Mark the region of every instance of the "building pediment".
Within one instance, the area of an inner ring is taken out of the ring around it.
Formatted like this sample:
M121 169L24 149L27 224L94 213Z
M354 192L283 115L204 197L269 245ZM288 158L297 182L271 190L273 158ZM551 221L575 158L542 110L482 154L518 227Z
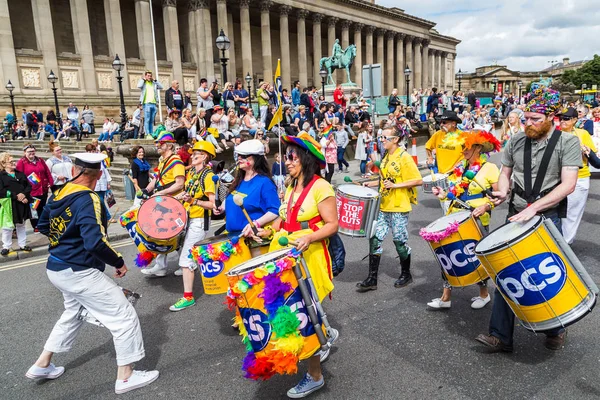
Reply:
M495 76L499 78L502 77L512 77L519 74L519 72L513 71L505 67L499 67L494 69L493 69L481 74L480 76L485 78L486 77L490 77Z

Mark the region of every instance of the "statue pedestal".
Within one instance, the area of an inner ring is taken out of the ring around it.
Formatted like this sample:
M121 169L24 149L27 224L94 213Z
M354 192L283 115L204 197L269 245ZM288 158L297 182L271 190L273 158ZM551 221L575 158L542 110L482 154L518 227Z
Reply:
M344 91L344 95L349 99L354 91L359 98L362 89L361 87L354 83L342 83L342 87ZM333 101L333 93L336 87L335 85L325 85L325 97L326 101L331 102Z

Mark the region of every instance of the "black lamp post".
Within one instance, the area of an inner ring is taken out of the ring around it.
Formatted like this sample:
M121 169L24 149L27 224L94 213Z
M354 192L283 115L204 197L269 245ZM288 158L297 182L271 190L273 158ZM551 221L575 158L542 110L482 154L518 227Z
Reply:
M587 84L583 83L585 84L582 84L581 89L581 97L582 103L585 101L584 92L587 87Z
M254 115L252 107L251 97L252 97L250 84L252 80L252 78L248 72L245 78L245 80L247 84L248 93L248 97L249 107L252 112L253 116Z
M125 66L118 56L117 54L112 64L112 68L117 72L117 78L119 90L120 100L120 106L121 126L122 131L125 127L125 125L127 120L127 116L125 108L123 91L122 82L123 77L121 76L121 72Z
M412 71L411 70L407 64L405 69L404 72L406 84L406 90L407 104L410 108L411 107L410 96L410 75Z
M495 96L497 92L497 88L498 78L494 75L493 79L492 77L492 82L494 86L494 96Z
M518 98L520 102L520 100L522 91L523 83L520 79L517 84L518 84Z
M227 76L227 64L228 58L225 57L225 53L230 47L230 40L225 34L222 28L221 28L219 36L216 39L216 46L222 53L220 60L222 64L223 70L223 81L224 83L228 81Z
M328 73L328 72L325 68L321 68L319 72L320 78L321 76L322 90L322 94L325 99L325 83Z
M16 112L15 108L13 91L15 88L11 81L9 80L5 87L8 90L10 99L11 101L12 113L15 120L16 122Z
M58 80L58 77L54 74L55 73L51 70L49 75L47 77L48 81L52 84L52 88L55 102L56 114L58 121L59 126L62 127L62 116L59 107L57 95L57 91L56 84Z
M462 73L461 69L460 68L457 74L458 82L458 91L461 91L461 87Z

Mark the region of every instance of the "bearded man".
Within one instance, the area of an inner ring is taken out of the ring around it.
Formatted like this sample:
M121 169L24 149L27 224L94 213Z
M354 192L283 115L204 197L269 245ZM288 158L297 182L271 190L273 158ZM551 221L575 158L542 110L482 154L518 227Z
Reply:
M542 215L552 221L562 234L561 219L566 217L567 203L567 196L575 190L578 178L578 172L582 165L582 158L579 140L575 135L564 133L554 127L553 118L560 105L560 93L537 84L533 84L530 100L525 109L525 132L520 132L513 136L504 149L501 172L498 183L498 191L492 192L494 204L498 205L507 200L512 176L513 183L509 201L509 210L507 220L513 222L525 222L537 215ZM513 352L514 313L496 288L488 335L482 334L475 339L490 348L492 352ZM564 346L567 331L563 328L543 332L546 336L545 345L548 349L557 350Z

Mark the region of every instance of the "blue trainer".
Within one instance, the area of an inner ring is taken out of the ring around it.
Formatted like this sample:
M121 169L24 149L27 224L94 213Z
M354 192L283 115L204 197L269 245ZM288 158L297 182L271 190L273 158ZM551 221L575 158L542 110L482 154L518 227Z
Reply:
M294 387L287 392L288 398L303 398L318 390L324 386L324 380L323 376L319 381L314 381L310 374L306 373L302 380Z

